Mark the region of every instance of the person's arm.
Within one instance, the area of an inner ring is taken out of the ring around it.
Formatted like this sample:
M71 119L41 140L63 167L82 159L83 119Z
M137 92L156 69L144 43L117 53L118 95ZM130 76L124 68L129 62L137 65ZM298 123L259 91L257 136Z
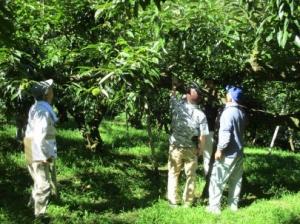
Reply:
M176 92L178 83L178 79L176 77L172 77L172 85L171 96L175 96L174 97L176 96Z
M170 101L170 105L171 111L174 107L175 108L178 106L179 102L176 96L178 81L175 77L172 77L172 85L171 94Z
M215 160L219 160L222 158L223 154L223 150L227 148L228 144L230 143L230 139L232 130L232 126L230 114L226 111L224 111L221 116L220 120L219 139L217 147L217 150L215 154Z

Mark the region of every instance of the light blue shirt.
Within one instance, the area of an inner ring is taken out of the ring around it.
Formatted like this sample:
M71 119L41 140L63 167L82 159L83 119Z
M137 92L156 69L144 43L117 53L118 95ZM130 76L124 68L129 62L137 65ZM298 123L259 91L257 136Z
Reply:
M225 156L230 157L235 157L239 155L243 155L243 150L244 140L243 136L246 124L246 115L243 109L237 103L233 102L234 103L228 103L222 113L220 120L219 138L218 143L218 148L223 152Z

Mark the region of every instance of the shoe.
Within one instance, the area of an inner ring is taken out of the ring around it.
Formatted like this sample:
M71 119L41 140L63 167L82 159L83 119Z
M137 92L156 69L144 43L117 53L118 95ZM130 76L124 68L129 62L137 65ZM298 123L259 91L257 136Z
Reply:
M179 207L179 203L173 200L168 200L169 205L171 208L175 208Z
M180 205L176 204L169 202L169 206L172 208L178 208L179 206Z
M184 202L183 208L191 208L192 207L192 203L186 202L185 204Z
M237 212L238 210L238 206L236 205L232 205L231 204L230 209L232 212Z
M206 212L216 215L220 215L221 213L220 209L218 208L213 208L209 206L206 207Z

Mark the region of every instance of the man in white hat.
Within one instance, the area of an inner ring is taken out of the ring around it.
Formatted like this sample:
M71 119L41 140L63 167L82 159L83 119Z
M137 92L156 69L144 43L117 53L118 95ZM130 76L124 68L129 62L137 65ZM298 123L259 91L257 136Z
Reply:
M34 205L34 214L36 218L41 218L45 216L46 209L52 189L54 194L57 194L56 185L56 178L54 161L57 156L57 149L55 135L55 124L58 120L56 115L53 110L51 104L54 96L53 91L53 79L39 82L33 85L32 90L32 94L35 99L35 103L30 107L28 118L28 123L26 129L24 141L25 151L25 156L29 171L34 183L30 200L28 205Z

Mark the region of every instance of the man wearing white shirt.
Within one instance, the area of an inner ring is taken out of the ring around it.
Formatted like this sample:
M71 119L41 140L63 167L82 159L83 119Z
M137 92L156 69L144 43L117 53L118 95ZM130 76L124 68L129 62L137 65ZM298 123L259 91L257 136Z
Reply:
M56 194L56 181L55 166L54 162L57 156L57 151L55 135L56 131L54 126L58 119L51 106L52 101L54 96L52 87L53 83L52 79L40 82L39 82L34 85L32 89L32 93L35 99L35 102L30 109L28 117L28 122L25 134L24 142L25 148L25 156L29 171L34 183L32 191L31 199L29 203L30 204L34 205L34 214L36 218L45 216L46 209L49 199L51 193L51 189L54 190L54 194Z

